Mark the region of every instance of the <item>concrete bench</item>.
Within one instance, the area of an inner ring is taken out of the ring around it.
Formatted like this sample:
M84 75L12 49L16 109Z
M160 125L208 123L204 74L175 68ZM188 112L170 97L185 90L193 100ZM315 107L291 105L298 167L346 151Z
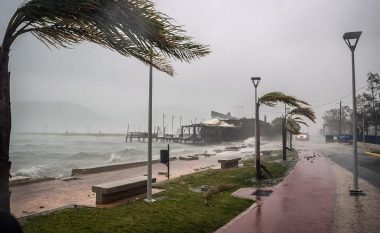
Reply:
M128 197L135 196L143 193L147 191L147 178L148 177L144 176L137 177L126 179L105 183L100 184L92 186L92 191L96 193L96 204L104 204ZM152 183L156 182L156 178L152 178Z
M237 168L238 167L238 163L241 158L232 158L230 159L222 159L218 160L218 163L221 163L221 169L233 168Z

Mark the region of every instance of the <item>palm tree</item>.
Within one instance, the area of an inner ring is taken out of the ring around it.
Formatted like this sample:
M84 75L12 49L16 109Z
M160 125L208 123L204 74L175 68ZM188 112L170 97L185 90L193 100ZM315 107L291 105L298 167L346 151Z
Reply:
M284 118L284 122L285 138L286 139L286 131L290 131L290 149L292 149L292 135L295 134L295 135L300 133L301 125L310 126L304 121L303 117L305 117L314 123L315 123L315 114L313 110L311 108L307 107L296 107L288 112ZM286 143L283 146L283 159L286 160ZM283 143L287 141L285 140Z
M193 42L191 37L187 36L183 28L172 23L172 19L168 16L155 10L153 2L146 0L30 0L23 3L16 11L10 20L0 49L0 209L9 209L10 194L9 189L9 179L11 164L9 160L9 145L11 128L10 89L9 55L13 42L20 36L29 32L48 47L66 48L85 41L94 43L117 52L126 57L135 57L147 65L151 65L161 71L173 76L174 71L170 64L168 59L190 62L195 59L205 56L210 53L208 46Z
M257 118L255 129L256 127L256 150L255 148L256 156L256 178L259 179L261 178L261 169L260 146L260 136L259 117L259 113L260 105L266 105L272 107L276 106L276 104L281 103L286 104L291 107L295 107L292 113L294 115L304 116L314 122L315 122L315 115L313 111L306 106L310 105L306 102L295 97L287 95L281 92L270 92L260 97L257 102L256 109L256 120ZM304 122L299 119L296 120L300 122ZM296 121L293 122L298 124Z

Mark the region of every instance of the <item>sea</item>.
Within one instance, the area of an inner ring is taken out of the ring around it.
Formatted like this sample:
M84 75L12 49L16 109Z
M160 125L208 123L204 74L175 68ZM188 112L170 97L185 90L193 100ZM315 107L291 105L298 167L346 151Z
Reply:
M126 142L125 136L119 135L106 135L102 136L92 135L67 135L37 134L12 134L10 148L10 159L12 163L11 172L12 176L26 176L34 178L40 178L49 177L56 178L70 176L73 168L82 168L115 164L122 163L130 163L143 161L147 161L147 142L138 142L136 139L132 142ZM184 157L204 153L213 153L220 156L225 156L229 153L225 148L237 147L242 156L251 156L254 152L254 138L250 138L245 141L203 145L198 145L174 143L170 143L170 157ZM153 139L152 152L153 159L159 159L160 150L167 149L168 142L156 142ZM263 141L261 146L262 150L269 149L277 149L281 148L280 142L267 142Z

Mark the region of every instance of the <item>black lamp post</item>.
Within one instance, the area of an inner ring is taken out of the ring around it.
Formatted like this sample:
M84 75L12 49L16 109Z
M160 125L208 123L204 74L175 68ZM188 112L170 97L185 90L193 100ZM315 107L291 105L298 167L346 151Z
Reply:
M256 165L256 176L258 180L261 176L260 171L261 166L260 159L260 144L259 139L260 135L259 126L259 116L257 100L257 88L260 82L261 78L259 77L252 77L251 80L255 88L255 131L255 151L256 157L255 155Z
M356 31L358 32L348 32L343 35L343 38L345 42L348 46L351 51L352 61L352 85L353 107L353 139L354 161L354 166L353 183L353 187L354 188L350 189L350 193L354 195L357 194L361 194L362 192L363 191L358 188L358 171L357 150L357 114L356 97L355 76L355 71L354 52L357 45L360 37L362 33L361 31Z

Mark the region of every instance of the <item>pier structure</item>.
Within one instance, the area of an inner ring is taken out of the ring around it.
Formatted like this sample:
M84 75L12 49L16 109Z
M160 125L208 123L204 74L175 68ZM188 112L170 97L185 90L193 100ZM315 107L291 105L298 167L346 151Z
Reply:
M179 136L174 135L170 134L159 134L155 133L153 134L152 135L152 139L157 141L164 142L184 143L199 144L203 144L204 140L198 137L194 137L191 135L187 135L187 136L182 134ZM129 132L126 137L126 142L132 142L134 138L135 139L136 139L140 142L146 142L144 141L148 139L148 133L146 132Z
M152 138L157 141L164 142L186 143L193 144L198 144L211 143L223 141L230 141L235 139L239 131L240 127L224 123L219 122L218 120L217 124L198 123L189 125L185 125L181 126L181 130L179 135L169 134L165 134L157 132L152 134ZM144 142L148 137L148 133L144 132L128 132L126 138L126 142L132 142L134 138L140 141Z
M156 141L181 143L198 144L212 143L227 142L246 139L253 136L253 132L255 131L255 118L240 118L232 117L230 113L224 114L212 111L211 114L212 119L198 123L194 123L189 125L182 125L182 117L180 117L180 132L177 134L167 134L163 123L163 130L159 127L155 128L152 138L156 140ZM133 138L144 142L148 137L148 133L144 132L127 132L126 141L132 142ZM263 136L271 136L271 125L265 121L260 121L260 128Z

